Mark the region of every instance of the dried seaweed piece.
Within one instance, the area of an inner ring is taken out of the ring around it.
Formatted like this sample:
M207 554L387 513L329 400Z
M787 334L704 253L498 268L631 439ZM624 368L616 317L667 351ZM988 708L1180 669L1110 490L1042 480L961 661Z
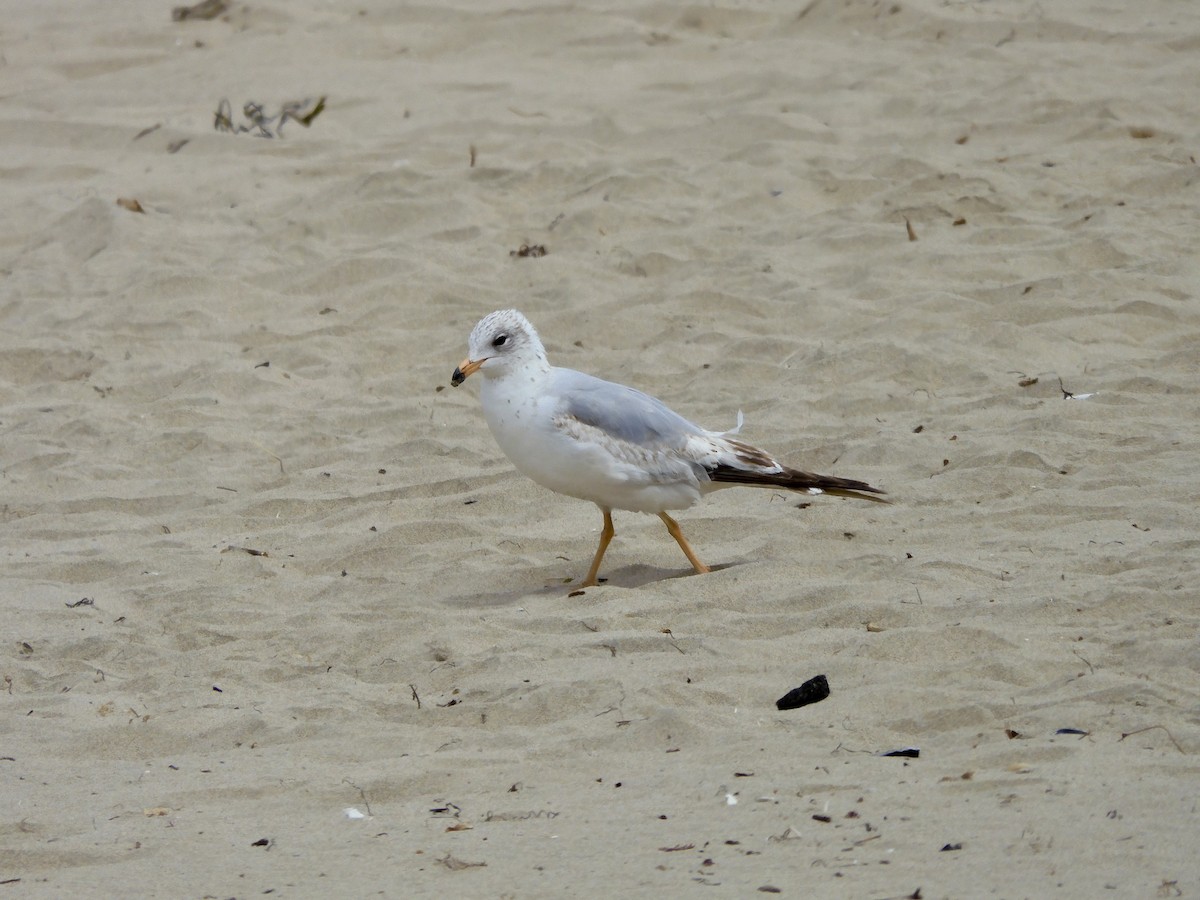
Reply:
M275 132L281 136L283 125L289 120L295 121L305 128L309 127L314 119L325 109L326 96L322 95L314 102L309 98L299 101L294 101L283 104L279 118L279 125Z
M777 709L782 711L799 708L826 699L830 694L830 690L826 676L822 674L810 679L797 688L790 691L776 702Z
M232 110L230 102L227 98L222 98L219 102L218 107L214 115L214 129L218 131L224 131L235 132L235 127L232 121Z
M269 127L279 116L268 116L263 105L253 101L248 101L243 107L243 116L252 123L250 127L241 127L238 132L248 132L255 128L259 129L257 136L271 138L275 136L271 131Z
M219 552L224 553L234 551L239 551L244 552L252 556L261 557L269 557L269 552L241 546L230 545Z
M227 98L222 98L214 115L214 129L238 134L251 133L258 137L271 138L282 135L282 129L288 120L297 122L307 128L325 108L326 96L322 95L315 102L311 98L283 103L277 115L269 115L264 105L252 100L245 103L242 109L242 115L248 124L235 123L233 119L232 106Z
M452 871L478 867L486 867L488 863L461 860L448 853L445 857L438 858L437 861Z
M545 245L537 244L532 245L523 243L518 249L510 252L510 257L521 258L538 258L546 255L547 251Z
M180 6L172 8L172 20L178 22L190 19L203 20L212 20L228 10L228 0L203 0L191 6Z

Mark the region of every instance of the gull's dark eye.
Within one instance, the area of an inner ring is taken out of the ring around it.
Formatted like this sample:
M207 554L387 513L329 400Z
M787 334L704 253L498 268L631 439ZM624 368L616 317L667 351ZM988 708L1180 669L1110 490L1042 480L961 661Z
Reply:
M508 336L505 334L500 334L493 340L492 345L495 348L499 348L505 345L508 341Z

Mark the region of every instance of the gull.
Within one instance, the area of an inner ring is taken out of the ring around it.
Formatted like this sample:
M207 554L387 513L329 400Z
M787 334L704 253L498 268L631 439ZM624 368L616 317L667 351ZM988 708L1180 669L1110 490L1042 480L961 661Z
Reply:
M468 339L468 355L454 371L450 383L456 388L477 371L483 376L480 397L484 416L497 444L519 471L551 491L596 503L603 515L603 528L593 561L581 587L597 586L600 564L614 535L612 509L657 514L698 574L712 571L696 555L670 511L687 509L713 490L740 485L854 497L881 502L882 491L862 481L813 474L784 466L768 453L734 438L741 425L729 432L709 432L676 413L659 400L633 388L569 369L551 366L534 326L517 309L497 310L477 322Z

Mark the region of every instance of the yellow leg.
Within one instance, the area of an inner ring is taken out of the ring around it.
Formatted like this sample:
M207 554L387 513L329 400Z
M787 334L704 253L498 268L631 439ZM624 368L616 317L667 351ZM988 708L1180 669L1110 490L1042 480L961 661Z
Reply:
M598 574L602 559L615 533L610 510L602 507L604 522L598 547L588 574L581 587L597 586L598 582Z
M666 526L669 532L679 545L683 552L699 574L707 573L711 571L710 567L701 562L695 554L677 522L664 512L657 513Z

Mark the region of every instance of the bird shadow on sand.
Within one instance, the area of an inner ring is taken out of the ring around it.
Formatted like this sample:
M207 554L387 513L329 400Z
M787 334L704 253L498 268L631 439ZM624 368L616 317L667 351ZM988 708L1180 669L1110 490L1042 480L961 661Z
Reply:
M460 608L493 608L517 605L531 597L557 598L579 600L586 596L596 596L606 587L637 589L661 582L700 576L691 568L678 568L672 569L636 564L609 571L609 575L602 577L600 585L583 589L575 582L551 582L540 587L518 586L511 590L487 590L471 594L459 594L448 597L443 603ZM712 565L710 574L743 565L741 561ZM519 577L514 575L513 581L518 581Z
M582 590L593 591L606 587L639 588L665 581L695 577L703 577L690 568L667 569L640 564L636 564L611 571L607 577L603 577L598 588L588 588ZM739 562L712 565L710 574L725 570L743 564ZM568 591L580 589L569 584L564 586Z

